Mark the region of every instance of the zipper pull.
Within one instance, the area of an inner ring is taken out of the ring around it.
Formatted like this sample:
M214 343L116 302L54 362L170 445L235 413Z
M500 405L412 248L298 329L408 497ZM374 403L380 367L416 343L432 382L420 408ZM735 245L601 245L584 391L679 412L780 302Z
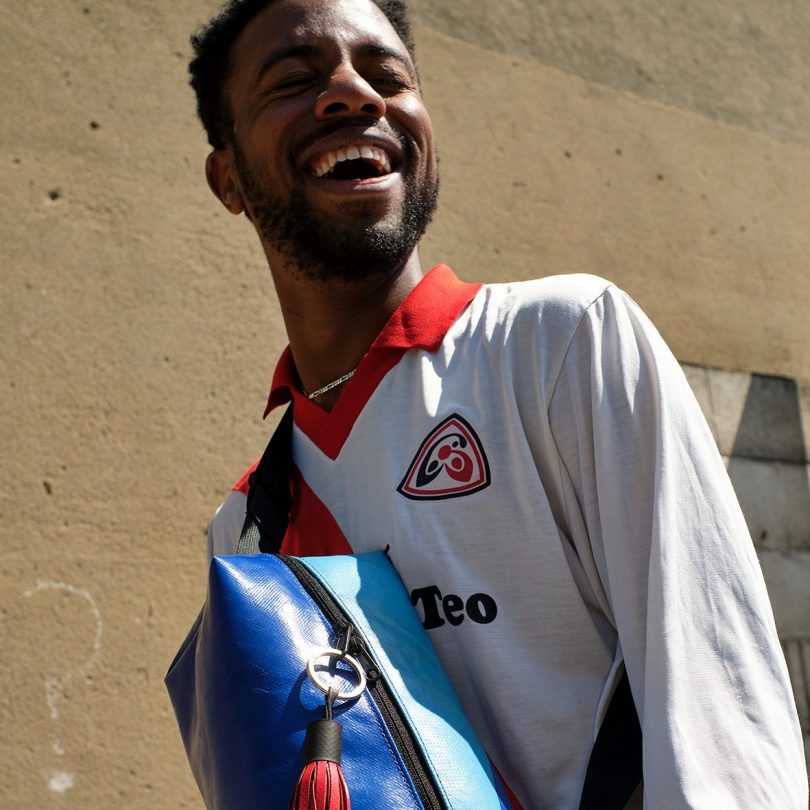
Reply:
M369 686L374 686L380 677L380 674L376 667L369 657L361 652L359 652L354 655L363 667L366 674L366 679Z
M353 637L355 630L352 624L347 623L337 636L336 648L339 649L344 656L349 653L353 646Z
M373 686L379 678L380 674L360 637L356 632L355 628L351 624L347 624L338 637L338 642L336 646L340 649L343 655L351 653L362 666L369 684Z
M373 686L380 679L380 673L376 665L367 650L365 646L357 635L352 640L350 651L351 653L363 667L368 683Z

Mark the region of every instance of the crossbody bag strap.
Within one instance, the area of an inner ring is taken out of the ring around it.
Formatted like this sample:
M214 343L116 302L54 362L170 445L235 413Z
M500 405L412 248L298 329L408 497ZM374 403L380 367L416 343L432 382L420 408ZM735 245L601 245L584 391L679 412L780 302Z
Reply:
M292 449L293 407L291 403L278 425L266 449L255 470L250 476L245 519L237 546L237 554L279 553L289 522L289 514L292 504L290 485L292 469Z
M642 734L626 671L625 671L615 690L594 744L587 770L579 810L623 810L642 779Z

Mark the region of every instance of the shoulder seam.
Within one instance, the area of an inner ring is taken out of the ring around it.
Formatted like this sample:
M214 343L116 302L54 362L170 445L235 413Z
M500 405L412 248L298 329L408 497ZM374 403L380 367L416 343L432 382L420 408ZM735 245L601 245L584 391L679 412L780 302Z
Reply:
M607 286L585 307L576 325L572 331L553 384L550 395L547 400L547 405L546 412L550 417L550 410L552 402L555 396L560 377L565 366L574 339L583 321L593 307L599 300L603 298L608 291L615 288L615 284L608 282Z

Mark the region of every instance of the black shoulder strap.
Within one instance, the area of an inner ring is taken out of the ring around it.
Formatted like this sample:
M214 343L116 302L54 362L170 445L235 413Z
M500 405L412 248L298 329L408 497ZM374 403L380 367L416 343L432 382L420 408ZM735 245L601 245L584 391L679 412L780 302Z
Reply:
M642 734L626 671L617 685L596 739L588 766L580 804L580 810L623 810L642 779Z
M278 425L257 467L250 476L246 516L238 543L237 554L278 553L287 529L292 501L290 489L290 478L292 470L292 445L293 407L291 403Z

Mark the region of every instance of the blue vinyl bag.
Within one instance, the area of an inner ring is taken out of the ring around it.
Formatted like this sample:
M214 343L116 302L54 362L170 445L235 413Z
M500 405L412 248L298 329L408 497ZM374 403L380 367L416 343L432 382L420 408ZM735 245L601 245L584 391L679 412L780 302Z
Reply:
M510 807L399 577L382 551L368 554L305 558L268 554L214 558L210 570L207 602L165 677L192 770L208 810L287 810L302 768L306 725L324 716L324 696L307 674L307 662L328 649L344 651L363 669L368 683L357 699L334 703L334 717L343 727L343 772L354 810L422 810L503 810ZM318 677L355 683L342 660Z

